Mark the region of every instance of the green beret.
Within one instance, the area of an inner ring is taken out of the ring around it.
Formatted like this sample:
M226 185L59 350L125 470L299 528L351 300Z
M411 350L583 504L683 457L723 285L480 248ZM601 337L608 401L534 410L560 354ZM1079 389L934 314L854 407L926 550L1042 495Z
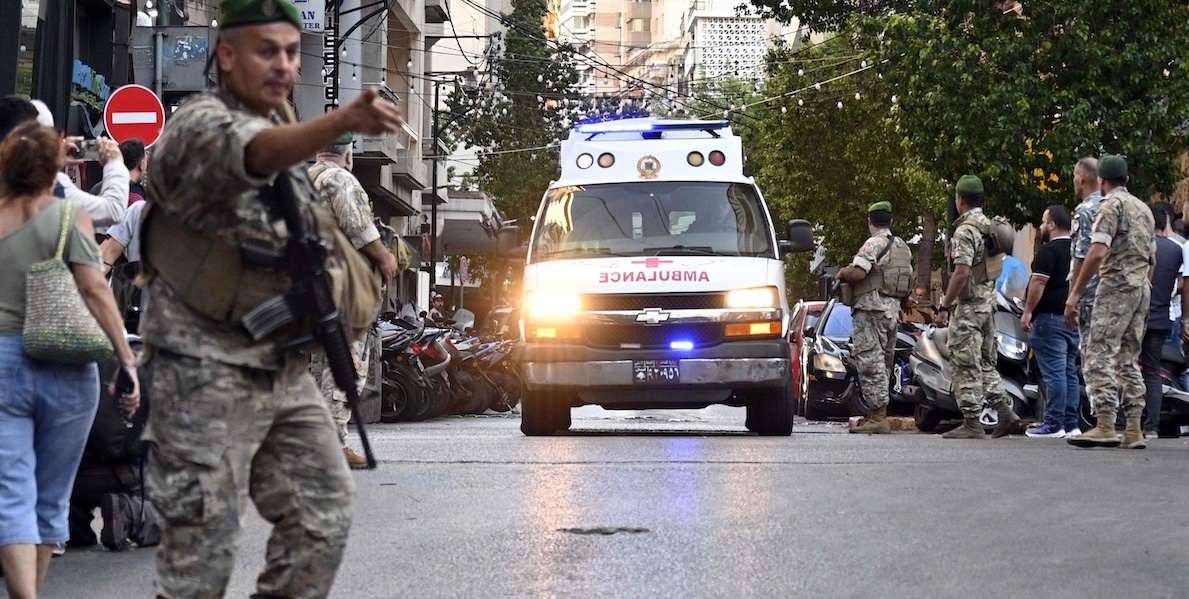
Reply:
M1099 161L1097 167L1097 177L1104 179L1121 179L1127 177L1128 173L1128 167L1126 162L1121 156L1115 155L1104 155Z
M335 145L352 145L354 138L354 132L345 132L335 141Z
M282 21L289 21L300 30L304 27L299 10L291 0L221 0L222 17L219 21L220 28L225 30L236 26L264 24Z
M879 211L883 211L892 212L892 204L888 201L882 201L871 204L868 209L868 213Z
M958 181L956 185L956 190L958 195L965 196L984 193L984 188L981 181L977 176L971 175L963 175Z

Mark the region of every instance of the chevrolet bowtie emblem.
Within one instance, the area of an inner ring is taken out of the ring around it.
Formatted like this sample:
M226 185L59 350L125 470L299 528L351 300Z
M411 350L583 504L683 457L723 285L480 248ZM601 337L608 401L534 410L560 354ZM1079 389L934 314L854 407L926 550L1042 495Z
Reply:
M659 309L653 308L648 308L640 312L637 316L635 321L651 325L655 325L667 321L671 315L667 312L663 312Z

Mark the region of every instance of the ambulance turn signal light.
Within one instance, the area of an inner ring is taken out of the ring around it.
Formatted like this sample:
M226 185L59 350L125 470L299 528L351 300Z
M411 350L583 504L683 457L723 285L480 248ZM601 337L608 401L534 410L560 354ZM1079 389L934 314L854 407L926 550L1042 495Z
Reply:
M729 337L750 336L763 336L778 335L780 332L780 323L776 322L755 322L751 323L734 323L726 325L725 330L725 335Z

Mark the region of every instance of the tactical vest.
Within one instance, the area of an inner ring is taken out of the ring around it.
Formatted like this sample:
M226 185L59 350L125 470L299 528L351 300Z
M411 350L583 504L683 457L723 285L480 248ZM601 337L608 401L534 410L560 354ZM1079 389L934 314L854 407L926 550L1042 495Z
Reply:
M855 299L872 290L877 290L883 295L900 299L908 296L913 286L913 271L911 250L905 242L897 237L892 236L877 257L866 277L854 285L852 292ZM886 254L888 259L881 269L876 267Z
M296 314L291 322L265 321L249 327L244 319L274 306L273 315L284 313L285 293L292 287L292 280L284 265L284 248L270 248L247 243L237 245L199 233L182 224L163 210L149 204L144 211L141 231L142 261L146 267L138 283L142 285L159 276L183 303L196 312L220 324L246 327L255 339L267 338L279 340L311 331L315 324L309 315ZM301 207L307 222L329 246L325 268L332 276L336 306L355 335L371 325L379 306L379 288L373 277L370 263L353 248L326 208L315 203L303 203Z

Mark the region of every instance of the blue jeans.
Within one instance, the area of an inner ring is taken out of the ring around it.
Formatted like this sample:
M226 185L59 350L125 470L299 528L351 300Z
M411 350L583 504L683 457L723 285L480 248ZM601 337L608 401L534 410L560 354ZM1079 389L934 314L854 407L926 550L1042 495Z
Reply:
M1044 418L1045 423L1068 430L1078 427L1078 407L1080 395L1080 387L1076 365L1079 343L1079 332L1067 328L1062 314L1043 313L1033 316L1030 343L1040 368L1044 380L1047 396Z
M69 365L31 359L24 352L20 336L0 336L0 546L12 544L51 544L68 540L68 512L71 490L98 404L99 396L98 368L95 364Z

